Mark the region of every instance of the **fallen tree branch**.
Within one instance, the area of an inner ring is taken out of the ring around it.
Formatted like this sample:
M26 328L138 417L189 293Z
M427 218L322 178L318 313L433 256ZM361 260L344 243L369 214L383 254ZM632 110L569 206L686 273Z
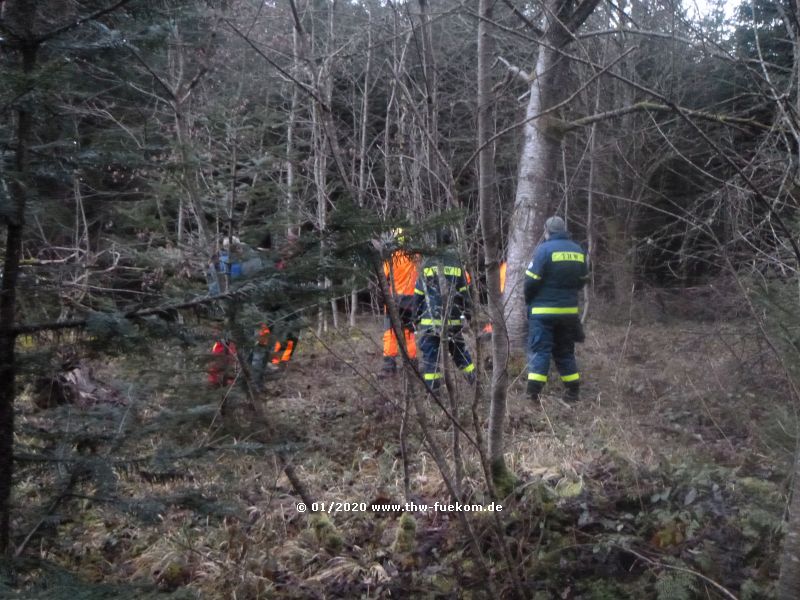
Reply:
M305 485L297 475L293 465L286 455L283 451L277 451L277 455L283 470L290 482L294 490L307 506L307 510L313 512L312 508L316 503Z

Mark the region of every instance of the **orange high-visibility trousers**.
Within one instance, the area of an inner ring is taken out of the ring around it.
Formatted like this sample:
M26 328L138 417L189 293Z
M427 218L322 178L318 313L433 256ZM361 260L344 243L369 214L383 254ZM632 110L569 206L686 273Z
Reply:
M273 351L273 355L271 360L272 364L278 365L283 362L288 362L292 355L294 348L294 340L288 339L283 347L281 342L276 342Z
M397 357L399 354L398 340L394 330L391 326L383 333L383 357ZM413 330L404 327L403 330L407 352L410 359L415 359L417 356L417 350L415 336Z
M271 363L276 365L283 362L287 362L291 359L295 346L295 338L289 336L284 340L280 341L276 341L273 347L272 354ZM268 345L269 337L271 332L269 328L266 324L262 324L258 336L258 344L264 346Z

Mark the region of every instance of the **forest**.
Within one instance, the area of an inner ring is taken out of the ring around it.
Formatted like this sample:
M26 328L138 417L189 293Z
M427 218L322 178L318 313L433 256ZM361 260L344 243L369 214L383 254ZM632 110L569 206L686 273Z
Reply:
M800 4L793 1L551 0L0 0L0 599L109 599L432 598L564 600L800 599ZM580 304L536 305L552 279L538 258L553 243L547 270L564 261L580 262ZM543 311L571 327L542 355Z

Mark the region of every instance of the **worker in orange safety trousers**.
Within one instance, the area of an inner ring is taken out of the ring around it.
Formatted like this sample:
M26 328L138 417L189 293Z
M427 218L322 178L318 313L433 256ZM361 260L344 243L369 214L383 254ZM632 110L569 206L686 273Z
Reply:
M394 242L398 246L392 253L389 259L383 262L383 270L397 309L406 349L409 359L415 361L417 357L417 349L414 331L414 320L417 308L414 293L415 285L418 275L419 255L412 252L402 246L406 242L401 228L394 232ZM397 358L399 354L398 339L388 314L388 307L385 308L383 343L383 364L378 378L388 378L397 374Z

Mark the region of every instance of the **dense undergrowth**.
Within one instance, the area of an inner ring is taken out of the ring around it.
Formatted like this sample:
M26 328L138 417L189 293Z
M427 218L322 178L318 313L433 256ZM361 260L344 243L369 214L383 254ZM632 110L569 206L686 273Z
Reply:
M407 454L410 497L406 497L399 436L406 396L421 393L417 383L400 376L387 382L374 377L381 363L376 320L365 318L360 329L304 336L297 356L282 375L268 383L255 412L240 390L209 390L204 373L210 343L164 344L148 353L91 361L99 387L96 403L42 407L31 385L18 406L17 450L20 460L14 501L20 558L0 597L19 598L277 598L489 598L490 588L454 512L342 511L322 517L297 511L299 498L280 461L287 460L314 500L327 503L450 503L445 487L411 420ZM595 599L772 598L782 537L789 459L795 425L778 368L742 324L680 323L593 324L579 353L586 379L583 402L571 409L549 394L539 408L527 404L519 376L511 388L507 436L508 462L519 479L515 493L501 501L503 512L466 514L490 571L491 587L500 597L512 597L521 587L530 598ZM477 455L462 439L465 502L489 504ZM427 399L435 439L448 449L453 424ZM457 383L463 428L474 432L469 406L474 392L460 379ZM514 378L521 374L522 360L512 362ZM489 408L480 402L477 413L484 420ZM204 340L205 330L198 326L195 339Z

